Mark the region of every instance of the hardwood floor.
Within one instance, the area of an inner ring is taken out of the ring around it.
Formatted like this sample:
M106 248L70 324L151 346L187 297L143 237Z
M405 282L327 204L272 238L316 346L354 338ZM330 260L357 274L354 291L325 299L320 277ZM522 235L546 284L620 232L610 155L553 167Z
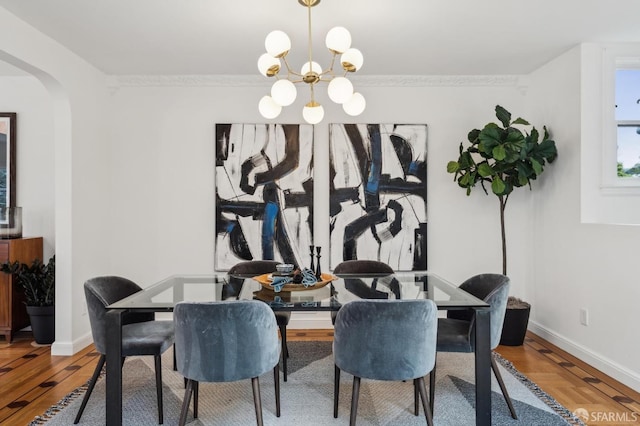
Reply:
M496 351L513 363L515 367L571 411L583 409L588 417L587 425L624 425L640 424L640 394L603 374L534 334L528 333L524 346L512 347L500 346ZM0 339L0 425L16 426L29 424L36 416L40 415L74 389L86 383L95 368L98 355L91 346L70 357L50 356L49 346L33 346L30 333L19 333L10 346ZM332 340L333 330L288 330L288 340Z

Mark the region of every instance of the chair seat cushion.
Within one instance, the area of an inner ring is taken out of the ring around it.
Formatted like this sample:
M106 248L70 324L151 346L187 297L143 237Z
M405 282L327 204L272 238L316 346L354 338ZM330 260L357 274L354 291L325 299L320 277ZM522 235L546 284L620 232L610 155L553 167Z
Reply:
M474 351L470 337L470 322L462 320L446 318L439 318L438 321L437 344L437 351L450 352L472 352Z
M124 325L122 328L122 356L153 355L159 355L163 353L174 343L174 326L172 321L149 321Z

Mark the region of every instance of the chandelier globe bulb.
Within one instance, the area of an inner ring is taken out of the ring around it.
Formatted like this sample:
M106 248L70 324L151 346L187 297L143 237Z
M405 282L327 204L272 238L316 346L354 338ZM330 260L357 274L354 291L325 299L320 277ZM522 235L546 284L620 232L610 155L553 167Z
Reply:
M281 113L282 107L275 102L271 96L265 95L260 99L258 106L259 111L262 116L267 119L271 119L276 118Z
M293 82L289 80L285 79L280 79L274 83L271 89L271 96L276 103L281 106L288 106L292 104L295 100L297 96L297 90Z
M355 92L347 102L343 103L343 109L348 115L353 116L357 116L361 114L366 107L366 101L363 95L359 92Z
M282 31L278 30L274 30L267 35L265 39L265 46L267 53L276 58L279 58L284 56L288 53L291 48L291 43L290 39L286 33Z
M346 28L338 26L333 28L327 33L325 41L327 48L331 51L338 54L342 53L349 49L351 45L351 34Z
M275 76L279 72L281 65L280 60L274 57L267 53L264 53L259 57L258 62L258 68L261 74L267 77L271 77Z
M336 103L341 104L349 100L352 96L354 91L352 83L348 79L344 77L337 77L332 79L328 86L328 94L331 100Z
M324 108L318 103L314 101L310 101L312 102L307 103L303 109L303 117L307 123L312 124L317 124L323 120L324 116Z
M301 70L300 74L304 75L308 73L310 71L315 73L319 75L320 74L322 73L322 68L320 64L314 61L312 61L310 66L310 62L305 62L302 67Z
M350 72L354 72L360 70L363 64L363 55L360 50L354 48L350 48L344 52L341 56L341 64L344 70Z

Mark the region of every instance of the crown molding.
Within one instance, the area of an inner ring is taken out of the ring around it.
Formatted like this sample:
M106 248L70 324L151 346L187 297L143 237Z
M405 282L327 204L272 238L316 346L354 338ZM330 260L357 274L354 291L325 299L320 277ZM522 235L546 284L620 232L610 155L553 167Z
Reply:
M519 75L385 75L369 76L361 75L352 77L354 85L361 87L434 87L451 86L455 87L478 86L488 86L515 87L522 88L528 86L528 77ZM123 87L204 87L208 86L217 87L267 87L270 81L258 75L115 75L108 77L108 86L112 89L117 89Z

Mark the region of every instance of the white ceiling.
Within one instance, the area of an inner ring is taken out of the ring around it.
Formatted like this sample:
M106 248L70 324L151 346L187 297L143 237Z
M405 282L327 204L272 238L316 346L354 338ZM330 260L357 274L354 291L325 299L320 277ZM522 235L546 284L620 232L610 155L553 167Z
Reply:
M332 26L342 25L351 31L354 46L363 52L365 60L361 75L455 75L526 74L581 42L640 42L640 0L323 0L312 11L314 59L324 66L330 60L324 45L324 36ZM303 63L307 49L307 11L295 0L101 0L0 0L1 6L67 47L107 74L257 74L256 60L264 50L264 38L271 30L280 29L288 33L292 39L291 64L297 69Z

